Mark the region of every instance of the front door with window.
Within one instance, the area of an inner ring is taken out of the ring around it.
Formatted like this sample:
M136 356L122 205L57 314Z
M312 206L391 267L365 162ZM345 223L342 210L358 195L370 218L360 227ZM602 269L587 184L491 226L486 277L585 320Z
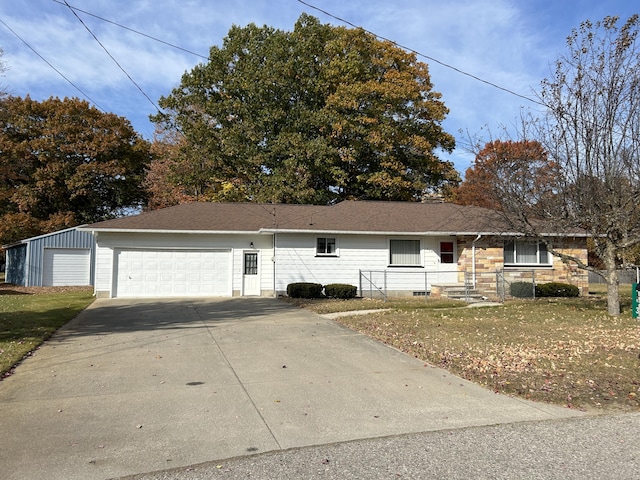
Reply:
M258 296L261 294L260 287L259 273L258 252L244 252L243 271L243 295L248 296Z
M457 284L458 280L455 244L453 241L441 241L439 244L439 250L438 277L438 284Z

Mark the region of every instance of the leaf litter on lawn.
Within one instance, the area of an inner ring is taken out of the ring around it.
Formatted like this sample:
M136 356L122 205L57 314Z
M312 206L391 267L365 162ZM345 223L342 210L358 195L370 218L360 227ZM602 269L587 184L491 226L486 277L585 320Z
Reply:
M513 301L498 307L477 308L415 308L415 303L408 302L405 307L396 300L392 310L361 316L347 316L335 320L349 327L378 339L424 361L431 363L500 393L592 411L640 411L640 330L638 322L627 313L617 317L609 317L602 308L588 299L540 299L533 301Z

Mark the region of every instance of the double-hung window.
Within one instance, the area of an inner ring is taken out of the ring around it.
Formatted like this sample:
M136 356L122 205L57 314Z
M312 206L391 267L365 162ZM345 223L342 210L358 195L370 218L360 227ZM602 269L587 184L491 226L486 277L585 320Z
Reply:
M504 260L505 266L551 266L549 254L545 243L533 240L511 240L504 243Z
M393 266L422 266L420 240L404 239L391 239L389 242L389 249L390 255L389 260L389 264Z
M337 256L336 239L335 237L318 237L316 240L316 256Z

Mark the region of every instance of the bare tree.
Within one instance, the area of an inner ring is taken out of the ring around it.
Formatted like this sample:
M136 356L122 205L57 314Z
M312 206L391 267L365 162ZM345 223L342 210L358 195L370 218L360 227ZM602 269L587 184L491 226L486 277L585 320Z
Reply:
M517 230L540 239L549 229L566 235L581 230L592 235L595 251L606 266L608 314L620 315L618 267L624 251L640 243L640 49L637 40L640 23L637 13L620 26L618 17L607 17L596 23L586 21L567 38L568 51L558 57L550 78L543 80L538 98L547 110L541 118L526 117L522 122L523 132L541 142L556 171L535 188L521 188L514 184L517 174L496 179L495 193L500 199L506 217ZM577 258L549 247L552 253L584 269L595 270Z

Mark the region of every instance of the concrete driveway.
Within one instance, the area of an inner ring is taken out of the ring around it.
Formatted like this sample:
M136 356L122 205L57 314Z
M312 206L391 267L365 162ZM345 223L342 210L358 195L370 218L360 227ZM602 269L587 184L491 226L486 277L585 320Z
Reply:
M578 416L576 411L499 396L351 331L326 318L290 306L273 298L131 300L99 299L20 366L13 375L0 383L0 471L3 479L102 479L196 464L202 462L269 451L407 433Z

